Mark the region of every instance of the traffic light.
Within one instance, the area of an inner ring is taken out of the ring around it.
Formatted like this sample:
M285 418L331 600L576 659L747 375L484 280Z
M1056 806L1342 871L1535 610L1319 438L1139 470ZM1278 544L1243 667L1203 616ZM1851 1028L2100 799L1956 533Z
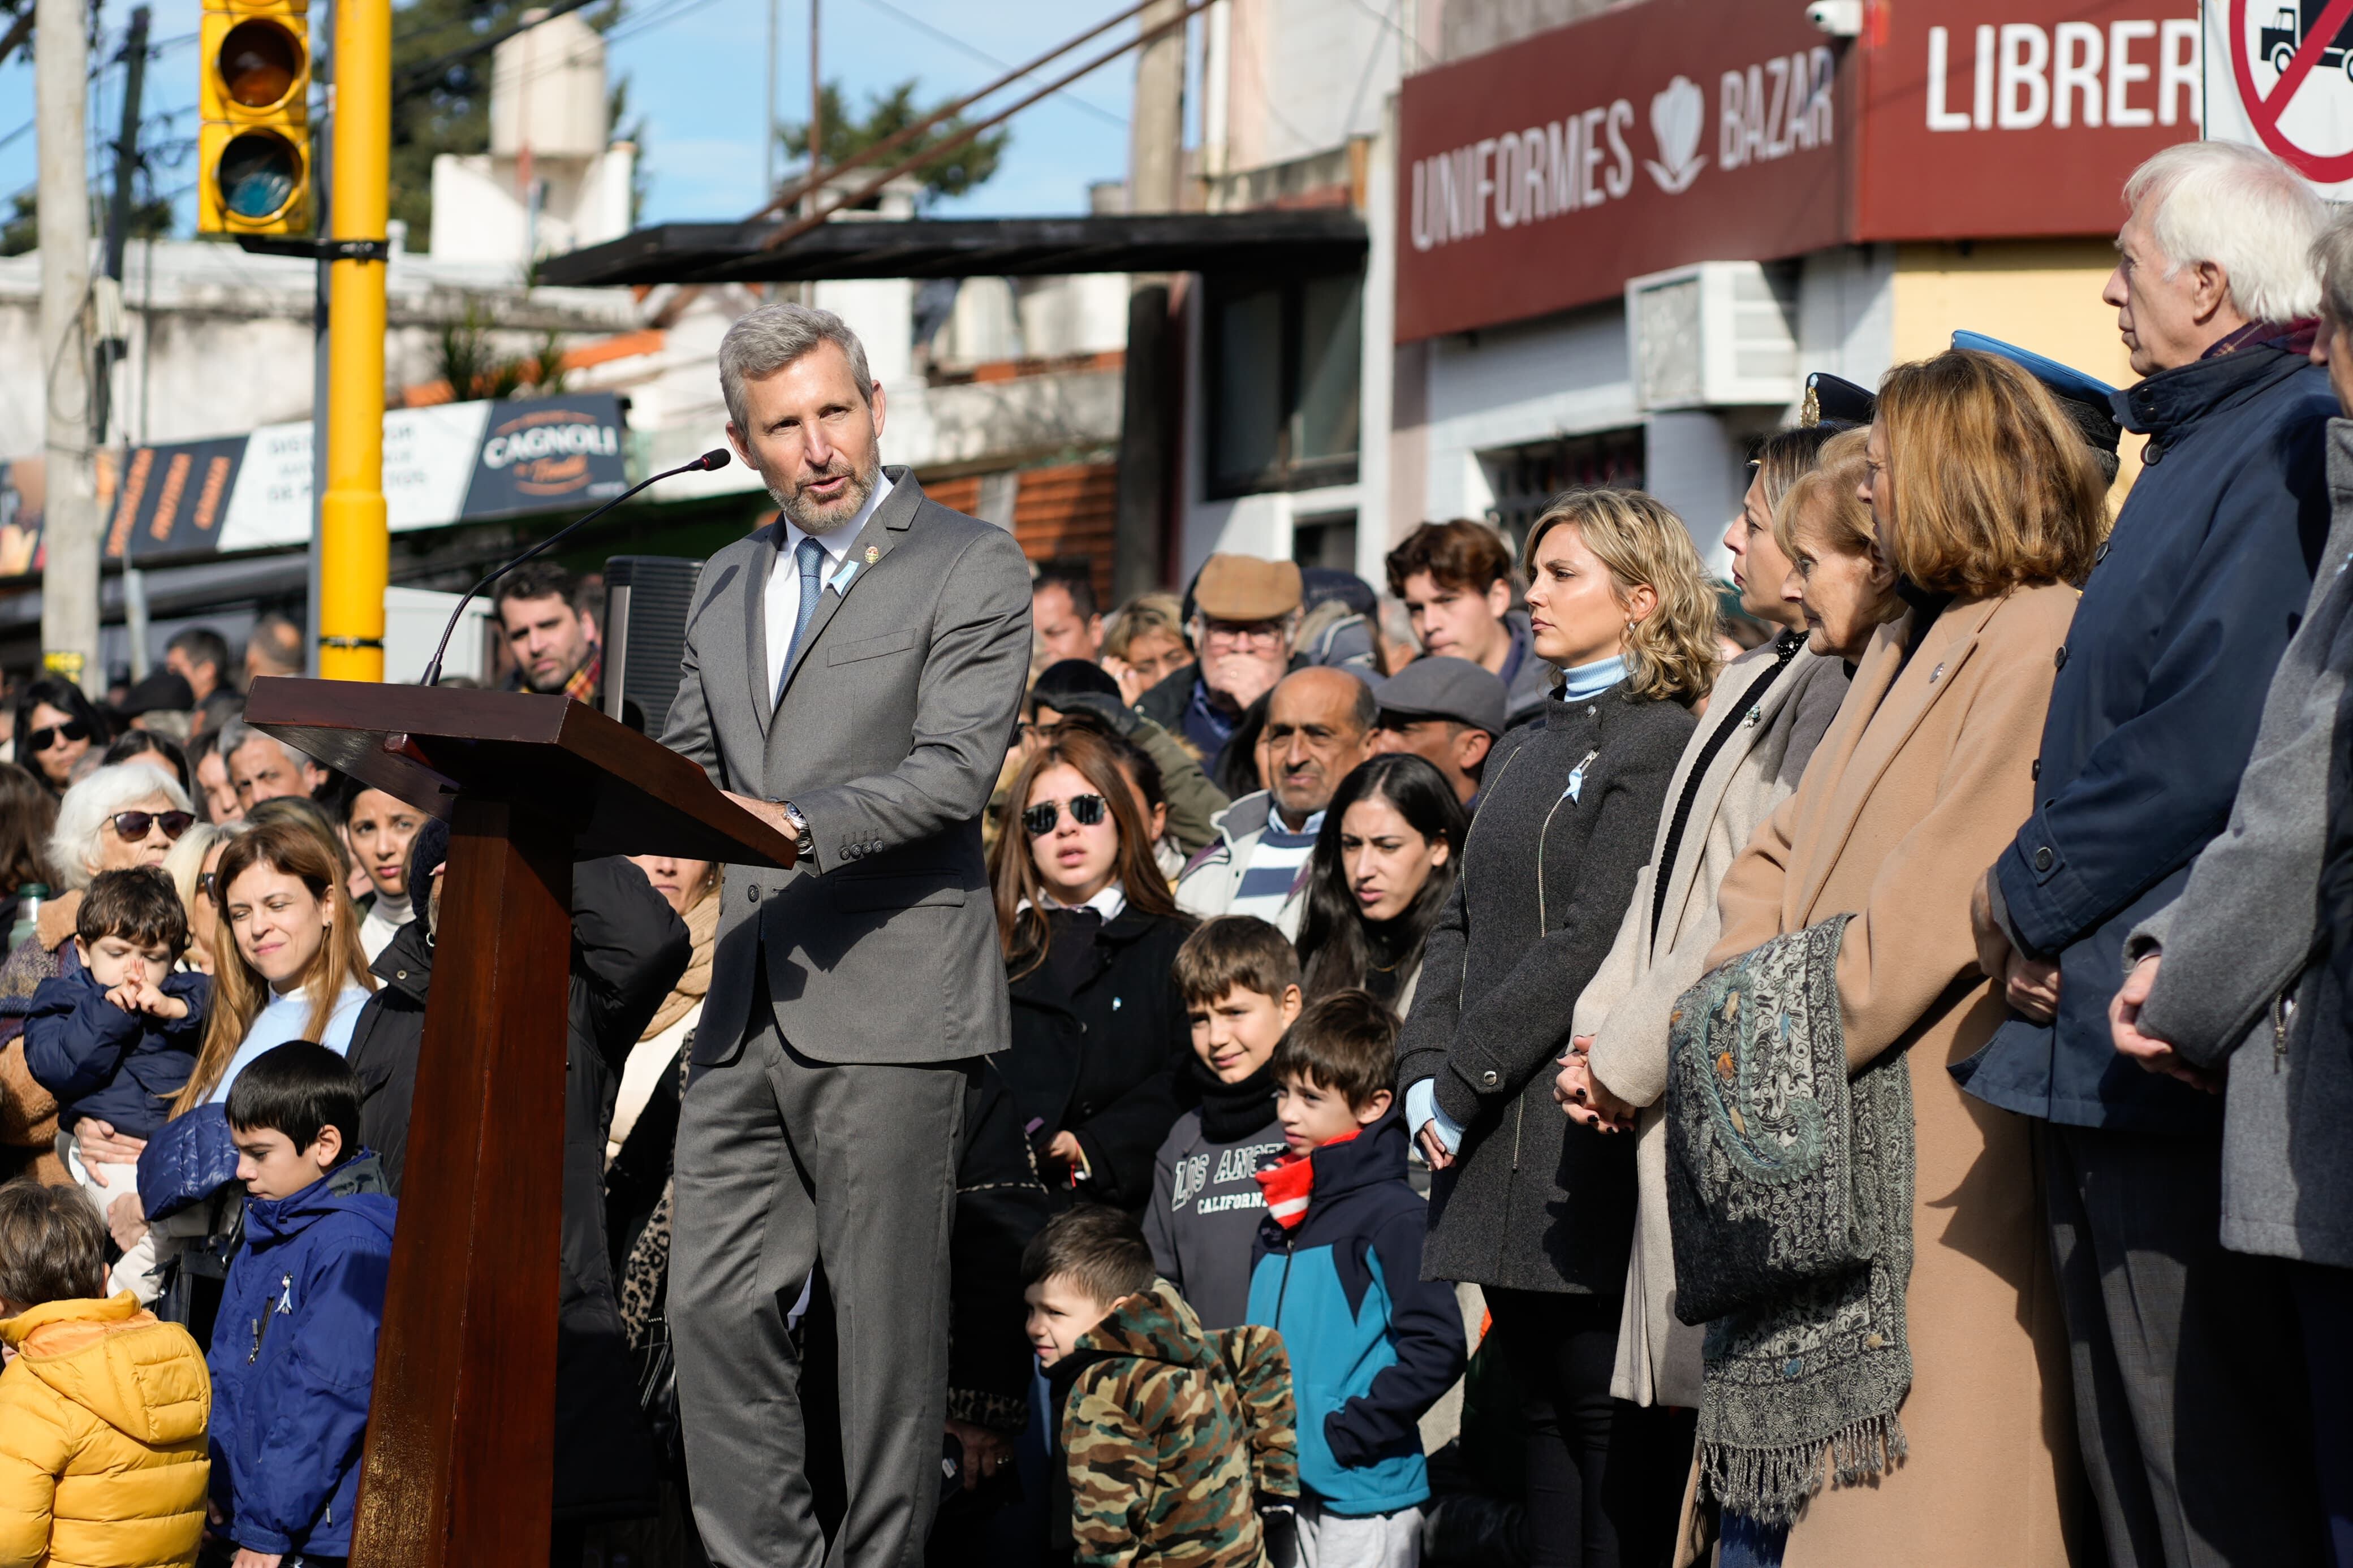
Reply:
M306 0L205 0L200 29L201 56L198 230L208 234L306 235L311 231L311 150L306 105L311 73Z

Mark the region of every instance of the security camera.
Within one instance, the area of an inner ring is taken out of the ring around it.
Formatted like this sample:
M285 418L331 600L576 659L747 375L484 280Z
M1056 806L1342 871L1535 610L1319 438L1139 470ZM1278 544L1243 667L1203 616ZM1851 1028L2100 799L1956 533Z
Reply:
M1834 37L1853 37L1859 36L1862 28L1863 14L1863 0L1815 0L1806 7L1806 18L1817 30Z

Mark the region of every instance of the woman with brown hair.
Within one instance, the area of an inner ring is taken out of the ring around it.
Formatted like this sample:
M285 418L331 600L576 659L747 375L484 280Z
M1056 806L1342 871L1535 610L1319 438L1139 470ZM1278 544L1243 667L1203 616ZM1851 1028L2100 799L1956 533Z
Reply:
M1698 1505L1720 1517L1726 1563L2057 1565L2069 1563L2074 1466L2065 1342L2038 1205L2029 1123L1964 1097L1954 1077L2001 1022L2004 1003L1979 968L1969 913L1971 891L2031 808L2033 760L2058 654L2106 522L2105 483L2076 429L2031 374L1993 355L1959 350L1893 370L1882 387L1859 492L1872 513L1869 542L1797 495L1787 532L1815 650L1857 663L1848 697L1793 795L1767 819L1724 879L1709 977L1680 1004L1668 1089L1672 1174L1692 1196L1673 1215L1680 1310L1736 1300L1711 1325L1701 1409ZM1859 1260L1803 1203L1811 1170L1878 1205L1876 1244ZM1750 1237L1797 1266L1829 1259L1801 1281L1767 1269L1735 1280L1727 1236ZM1764 1180L1736 1153L1711 1160L1737 1141L1790 1156ZM1704 1550L1704 1530L1686 1510L1683 1561Z
M1056 1203L1096 1200L1134 1210L1150 1195L1155 1152L1175 1122L1176 1068L1189 1047L1187 1014L1171 973L1176 953L1190 929L1155 867L1149 833L1111 745L1091 731L1066 726L1028 758L1008 795L1020 811L992 848L991 872L1012 1001L1011 1045L997 1059Z
M1534 652L1561 673L1539 721L1507 731L1487 760L1482 806L1466 837L1458 881L1425 945L1420 979L1398 1051L1407 1123L1434 1171L1424 1264L1429 1277L1480 1284L1518 1385L1527 1433L1528 1536L1533 1567L1618 1563L1624 1467L1609 1387L1635 1208L1633 1144L1569 1122L1551 1100L1555 1062L1568 1047L1573 1006L1610 948L1652 841L1670 779L1694 725L1690 709L1716 675L1716 599L1683 520L1637 490L1568 491L1538 516L1523 548ZM1605 1499L1603 1473L1620 1463Z
M359 1013L376 985L360 943L358 917L343 887L343 863L337 847L305 820L289 819L260 824L227 842L214 875L226 941L216 952L210 1016L194 1068L156 1142L172 1143L164 1159L142 1163L142 1190L116 1199L107 1216L115 1240L128 1251L147 1234L149 1214L173 1211L163 1227L172 1237L209 1236L222 1228L214 1198L240 1191L218 1163L227 1134L225 1120L191 1113L224 1102L239 1072L260 1053L292 1040L308 1040L347 1054ZM157 1246L157 1268L169 1261L170 1245Z
M14 930L23 890L27 886L55 887L43 855L55 823L57 800L25 767L0 762L0 932Z

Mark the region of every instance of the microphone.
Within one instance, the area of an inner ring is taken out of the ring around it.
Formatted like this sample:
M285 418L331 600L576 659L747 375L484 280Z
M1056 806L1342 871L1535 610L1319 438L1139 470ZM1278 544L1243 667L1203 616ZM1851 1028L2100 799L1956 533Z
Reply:
M438 684L451 635L471 600L508 573L554 547L564 539L658 481L690 471L715 471L730 465L731 454L724 448L711 449L690 462L647 478L535 545L511 559L472 586L453 611L418 684L428 687Z

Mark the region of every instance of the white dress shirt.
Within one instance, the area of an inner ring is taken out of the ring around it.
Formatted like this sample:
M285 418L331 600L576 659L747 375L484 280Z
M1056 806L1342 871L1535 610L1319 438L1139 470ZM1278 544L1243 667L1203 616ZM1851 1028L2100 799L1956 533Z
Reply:
M856 516L840 527L822 534L810 535L788 519L781 519L785 528L779 557L770 574L764 604L768 683L767 689L773 701L782 682L798 621L801 591L797 553L802 539L816 538L828 558L821 569L821 581L828 586L848 584L842 574L845 559L857 537L892 489L891 482L878 468L875 489ZM853 570L863 570L861 562Z

